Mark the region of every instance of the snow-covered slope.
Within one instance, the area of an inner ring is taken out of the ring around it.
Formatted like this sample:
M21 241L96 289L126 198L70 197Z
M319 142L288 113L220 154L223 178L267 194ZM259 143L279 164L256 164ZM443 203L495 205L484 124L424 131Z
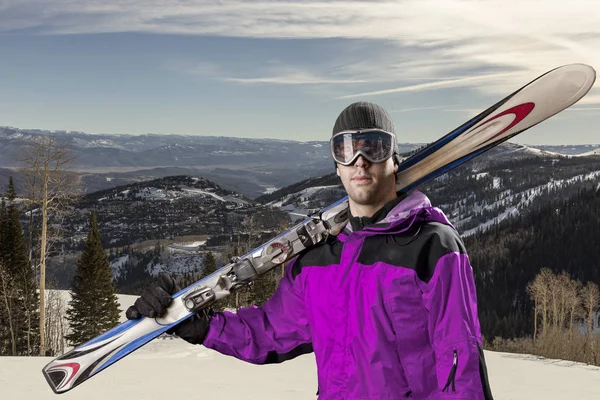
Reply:
M281 364L259 366L248 364L200 346L192 346L180 339L166 339L153 341L73 390L61 395L61 399L84 399L88 400L129 399L159 400L200 398L204 400L240 399L247 400L296 400L315 399L317 389L316 370L314 354L304 355ZM492 392L496 400L597 400L600 384L600 368L565 361L541 359L533 356L485 351L485 355ZM57 398L42 377L41 368L50 361L51 357L0 357L0 391L3 399L18 400L53 400Z
M496 154L481 157L472 162L464 165L419 188L430 198L435 206L439 207L447 214L451 221L463 235L470 235L493 224L528 211L550 200L561 197L566 198L584 187L596 186L600 189L600 158L592 157L599 149L586 153L588 157L564 156L552 151L538 149L528 146L510 144L495 148ZM292 185L268 196L262 196L272 206L288 212L292 217L315 212L346 195L341 185L333 185L331 180L321 177L314 183L307 179L303 184Z
M135 399L154 400L200 398L204 400L239 399L249 400L314 399L317 388L316 367L314 354L304 355L281 364L259 366L246 363L201 346L189 345L181 339L163 336L154 340L80 386L62 395L64 399L104 400L109 399ZM549 359L528 355L493 352L485 350L485 355L492 392L496 400L597 400L600 384L600 368L579 363ZM47 384L40 371L45 364L51 361L53 357L0 357L0 392L4 400L52 400L57 398ZM119 295L122 310L126 310L137 297ZM67 299L69 292L62 292Z
M278 200L268 203L268 205L278 208L289 213L292 220L300 219L304 216L327 206L343 197L346 193L341 185L329 185L327 186L318 186L307 188L295 193L289 194Z
M591 151L579 154L577 156L581 157L592 156L600 156L600 149L594 149L596 150L591 150Z
M483 205L476 204L472 211L477 212L484 210L488 211L499 210L496 215L475 227L462 232L463 236L471 235L489 227L490 225L498 223L509 217L518 215L524 210L537 198L550 192L567 186L586 181L597 182L600 180L600 171L593 171L588 173L575 176L569 179L554 180L542 185L516 193L510 190L503 192L497 201ZM468 221L470 217L464 219L453 221L456 227L460 229L461 225ZM456 216L459 211L455 210L449 214ZM515 198L519 200L514 204Z

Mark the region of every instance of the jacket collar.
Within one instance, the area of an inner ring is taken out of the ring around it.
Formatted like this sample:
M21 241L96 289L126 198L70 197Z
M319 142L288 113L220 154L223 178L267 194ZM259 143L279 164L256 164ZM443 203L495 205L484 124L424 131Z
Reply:
M359 231L366 227L374 224L385 219L388 214L407 196L406 193L399 193L399 196L387 203L370 217L353 217L350 212L350 223L353 231Z
M363 232L368 235L380 232L393 233L403 231L410 228L416 221L435 221L443 223L454 228L442 211L436 207L433 207L428 197L418 190L414 190L409 194L401 194L395 199L386 204L371 217L367 218L351 217L343 232L337 237L342 241L353 232Z

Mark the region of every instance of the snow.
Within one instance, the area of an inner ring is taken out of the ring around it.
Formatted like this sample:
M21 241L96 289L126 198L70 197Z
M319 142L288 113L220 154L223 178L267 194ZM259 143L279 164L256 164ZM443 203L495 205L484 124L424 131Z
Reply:
M123 265L129 260L129 256L128 254L120 257L110 262L110 267L113 274L113 279L120 277L120 276L122 272Z
M205 245L207 241L205 240L203 241L198 241L190 243L182 244L173 244L169 245L169 248L176 250L192 251L196 251L200 250L201 247Z
M275 207L282 207L284 203L293 197L300 197L301 201L303 201L306 199L310 199L317 191L329 189L336 188L340 185L329 185L327 186L318 186L310 187L294 193L286 195L284 198L268 203L268 205Z
M540 149L529 146L523 146L523 148L519 150L524 151L526 151L534 154L543 155L562 156L564 157L565 155L561 153L545 150Z
M163 336L154 340L69 392L60 395L61 399L84 399L88 400L129 399L157 400L186 398L263 400L296 399L314 399L317 388L316 364L313 353L279 364L259 366L246 363L201 346L190 345L181 339ZM496 400L532 400L597 399L600 382L600 368L567 361L546 359L530 355L493 352L485 350L485 355L491 389ZM0 391L2 399L29 400L53 400L57 398L44 379L40 371L54 357L0 357ZM135 300L136 296L118 295L122 310L121 321L125 321L124 312ZM63 291L63 295L68 299L68 292Z
M582 157L595 156L600 155L600 149L597 149L587 152L575 155L575 157Z
M500 188L502 180L502 179L498 177L494 177L493 180L493 188Z
M494 224L502 221L510 216L514 216L519 214L519 210L524 208L536 198L549 190L558 188L573 184L579 181L592 181L600 179L600 171L593 171L586 174L581 174L565 180L553 180L545 184L517 193L512 194L508 191L503 192L500 200L482 207L476 203L473 211L478 211L483 208L492 210L495 209L501 209L503 205L512 200L516 196L522 195L522 200L516 206L508 207L506 210L495 217L471 229L462 232L462 236L468 236L486 229L490 226ZM494 177L494 187L500 187L500 178ZM456 226L460 223L456 221Z
M260 366L252 365L199 346L190 345L180 339L159 337L71 391L60 395L64 399L104 400L108 398L156 400L189 398L216 399L242 399L246 400L313 399L317 390L316 369L314 355L304 355L281 364ZM495 400L532 400L597 399L600 382L600 368L564 361L543 359L533 356L485 351L490 383ZM0 391L5 399L48 400L57 398L47 384L40 371L45 364L51 361L52 357L0 357Z
M199 189L186 187L182 187L182 190L186 192L191 195L198 194L204 195L206 196L210 196L218 200L225 202L226 200L222 197L217 195L217 194Z

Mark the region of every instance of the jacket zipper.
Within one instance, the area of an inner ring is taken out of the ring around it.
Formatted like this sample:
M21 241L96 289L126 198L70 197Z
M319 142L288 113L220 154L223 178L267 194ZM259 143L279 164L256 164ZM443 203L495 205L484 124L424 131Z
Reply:
M455 378L458 362L458 355L456 350L453 351L453 356L454 358L452 368L449 375L445 386L442 390L442 392L446 391L450 384L452 385L452 391L456 393L455 384Z

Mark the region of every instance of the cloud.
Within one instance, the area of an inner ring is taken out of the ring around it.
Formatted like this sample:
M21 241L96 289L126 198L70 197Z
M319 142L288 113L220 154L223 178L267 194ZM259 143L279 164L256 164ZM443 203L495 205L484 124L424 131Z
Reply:
M326 1L256 1L180 0L167 2L156 0L107 0L95 1L73 0L20 0L0 2L0 31L25 30L46 35L89 34L115 32L137 32L159 34L200 35L284 39L344 39L336 50L309 65L298 66L294 72L274 71L246 76L237 74L219 75L221 79L242 84L306 84L329 83L333 84L388 83L387 87L362 93L371 96L468 85L485 94L508 93L544 72L562 64L581 62L600 68L600 32L597 27L600 4L597 0L572 0L567 2L554 0L484 0ZM370 42L366 53L352 55L344 51L344 43L357 40ZM434 81L411 85L407 82L416 79ZM499 80L501 73L515 73ZM338 98L358 96L350 94Z
M340 99L371 96L403 92L410 92L428 90L452 87L460 87L469 86L476 82L483 82L489 80L497 80L501 78L514 75L510 73L503 74L495 74L475 76L471 76L455 79L445 80L412 85L389 89L361 93L346 95L338 97Z
M231 77L219 78L222 80L230 82L249 84L259 84L263 83L274 84L295 85L312 84L342 84L363 83L367 82L365 80L349 79L337 79L320 76L316 76L310 73L301 73L285 75L265 77L247 78L237 78Z
M399 113L410 112L419 111L430 110L443 109L447 106L434 106L430 107L426 107L408 108L388 111L391 113Z
M596 105L596 104L600 105L600 94L594 95L596 94L588 93L588 95L587 95L580 100L577 104L580 105Z

